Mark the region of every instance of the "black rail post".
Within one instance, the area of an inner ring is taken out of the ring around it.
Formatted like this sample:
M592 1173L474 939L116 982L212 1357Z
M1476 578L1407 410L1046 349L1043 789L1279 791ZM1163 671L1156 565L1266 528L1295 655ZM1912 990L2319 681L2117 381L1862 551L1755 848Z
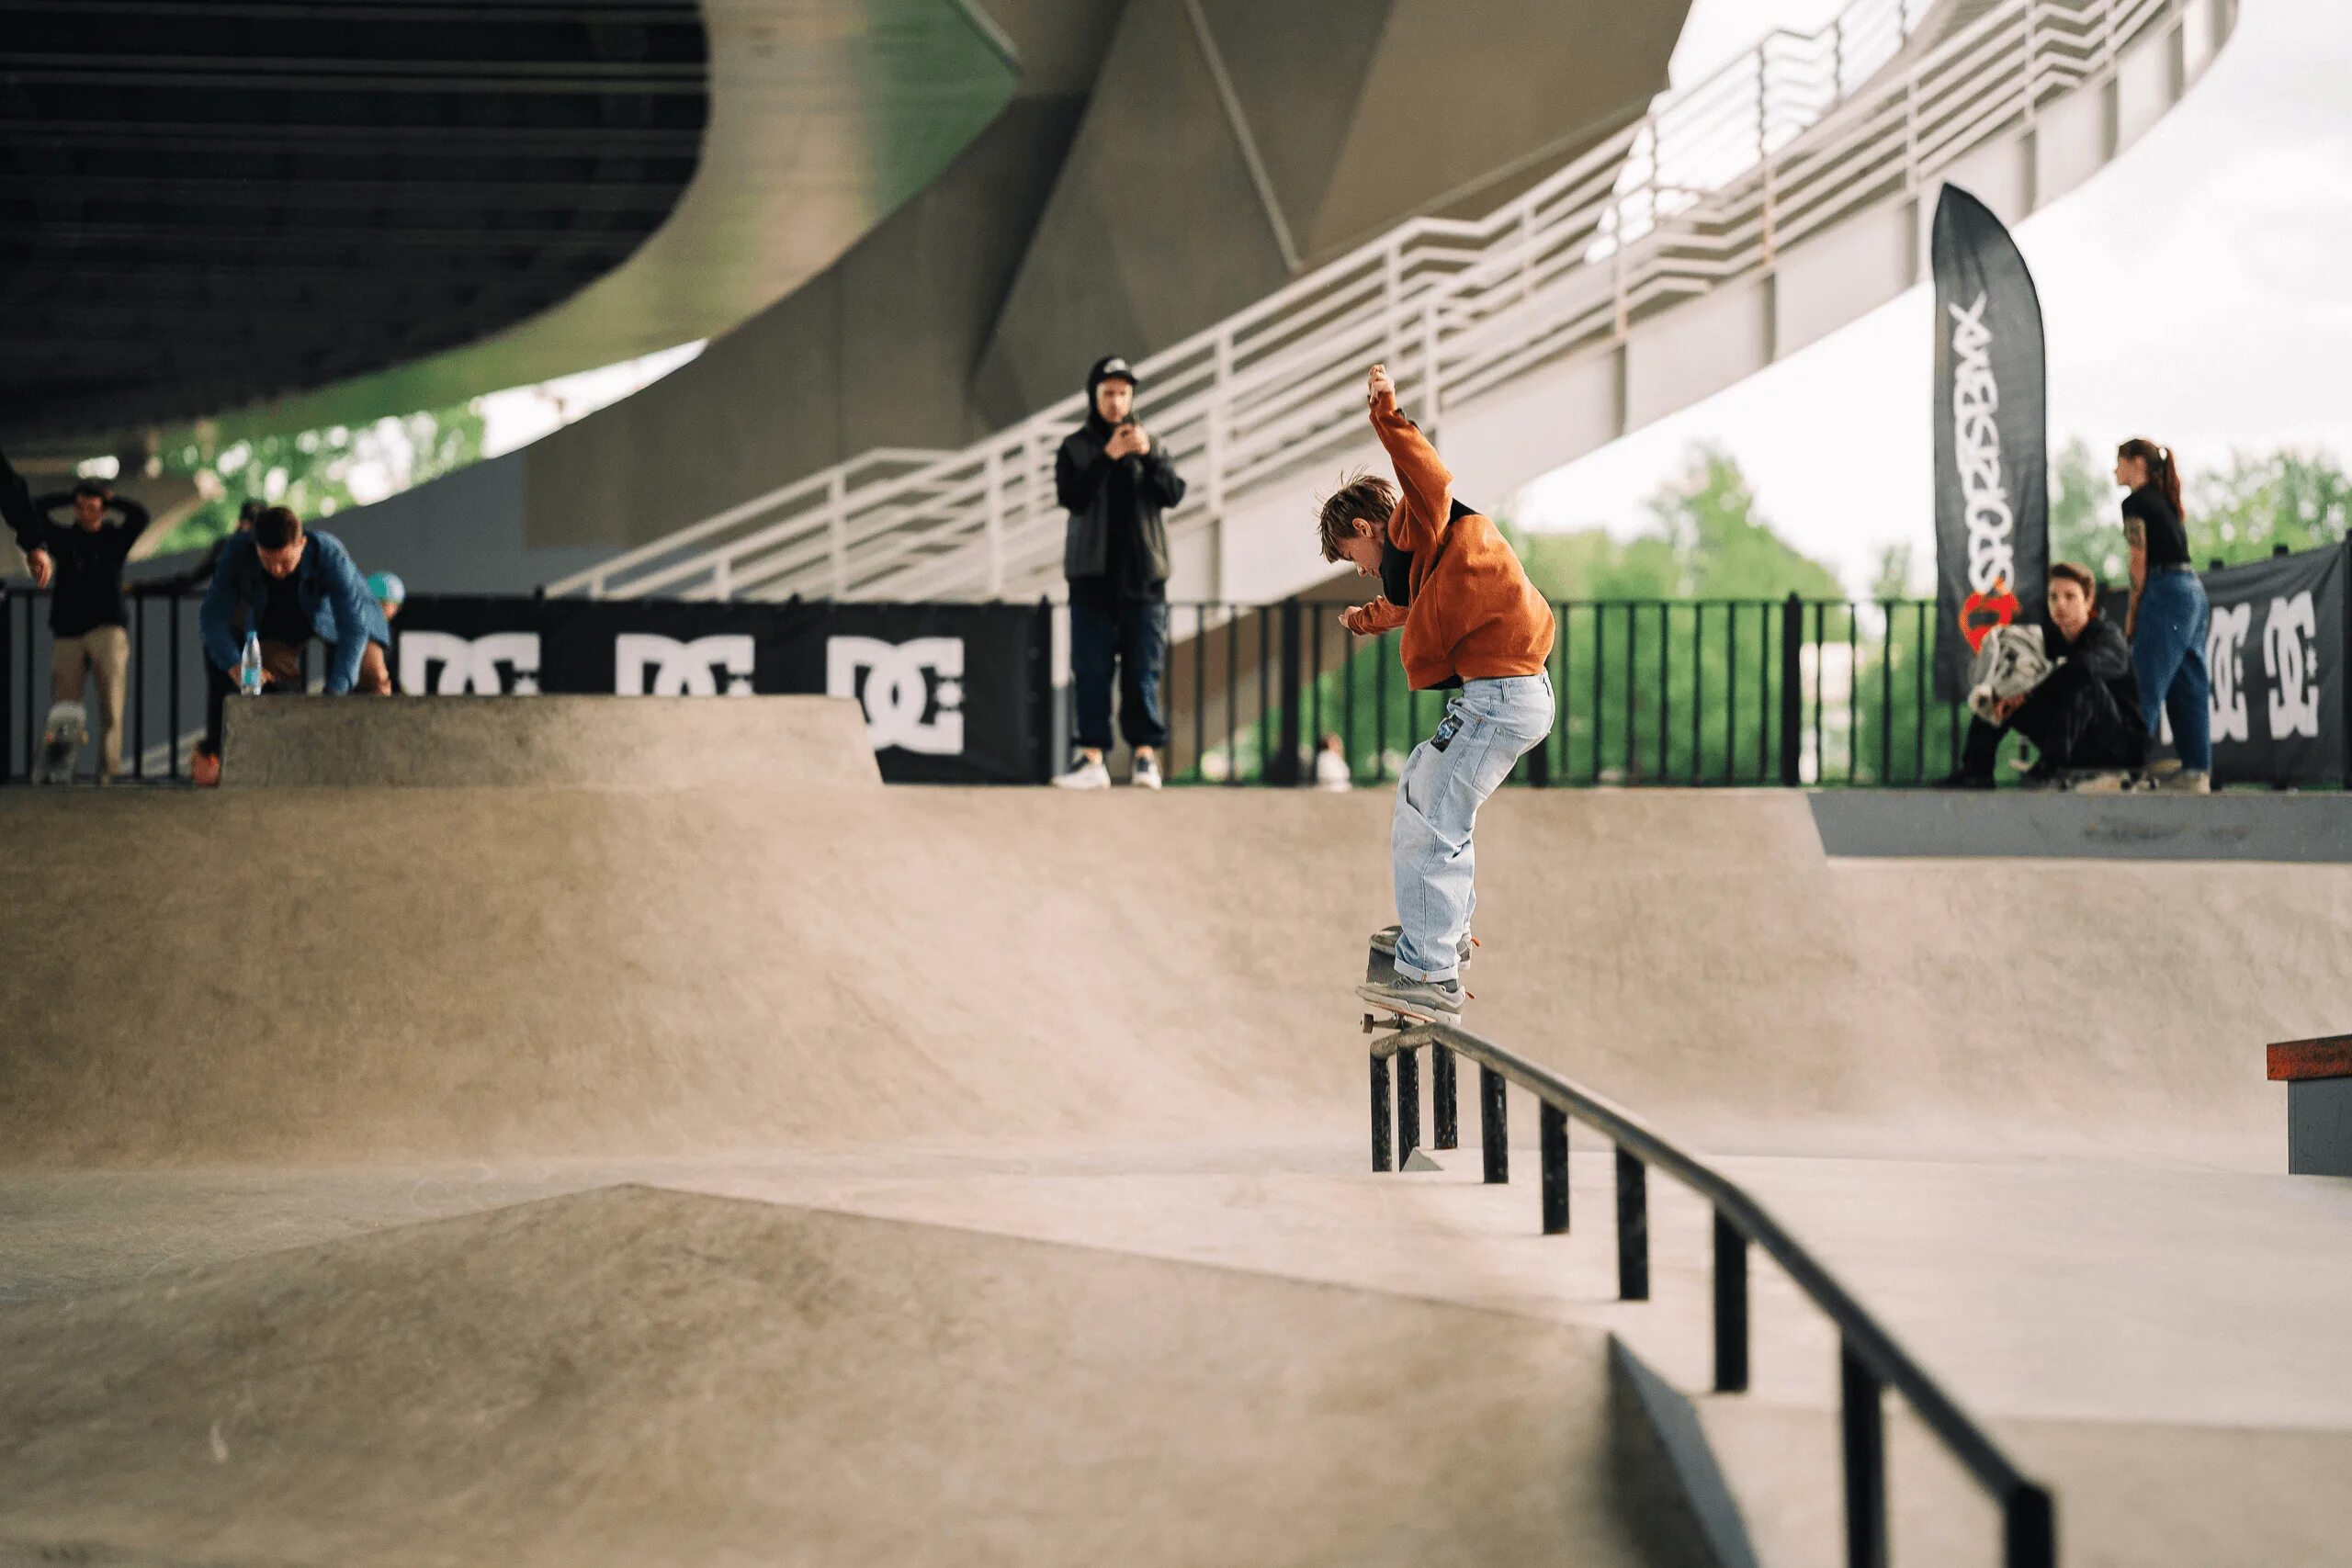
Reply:
M126 594L128 655L126 664L128 726L130 732L131 776L143 779L145 730L144 630L146 596L134 589Z
M1885 1568L1887 1559L1883 1387L1878 1378L1846 1340L1840 1339L1840 1372L1848 1568Z
M1398 1052L1396 1060L1397 1168L1404 1168L1419 1145L1420 1122L1419 1058L1416 1052L1408 1049Z
M0 784L6 784L13 775L13 715L15 690L12 681L13 665L11 650L13 617L12 591L4 583L0 583Z
M1486 1184L1506 1184L1509 1180L1509 1158L1506 1091L1505 1079L1491 1067L1480 1066L1480 1094L1484 1166L1483 1179Z
M181 770L181 597L175 592L168 600L167 633L168 642L168 730L170 752L169 776L177 780Z
M2056 1557L2054 1508L2052 1497L2044 1488L2030 1483L2020 1483L2004 1499L2005 1568L2055 1568Z
M1370 1096L1372 1118L1372 1145L1373 1168L1375 1172L1388 1172L1391 1168L1390 1070L1387 1058L1374 1053L1370 1058Z
M1621 1146L1615 1152L1618 1267L1621 1300L1635 1301L1649 1299L1649 1284L1645 1168L1642 1161Z
M1722 1393L1747 1391L1749 1380L1748 1244L1745 1235L1718 1210L1713 1216L1714 1390Z
M1569 1184L1567 1122L1565 1111L1544 1102L1539 1110L1540 1151L1542 1173L1542 1227L1544 1235L1560 1235L1570 1230L1570 1190Z
M1442 1044L1433 1044L1431 1066L1433 1132L1432 1146L1442 1151L1458 1148L1457 1075L1454 1053Z
M41 720L36 717L34 626L41 598L36 593L25 596L22 679L23 699L20 716L27 775L30 777L37 766Z
M1295 597L1283 601L1281 612L1281 666L1279 692L1282 699L1279 754L1274 758L1272 783L1294 787L1301 782L1301 707L1304 680L1299 601Z
M1780 657L1780 782L1783 787L1796 787L1801 782L1802 764L1804 605L1798 595L1792 592L1782 604Z

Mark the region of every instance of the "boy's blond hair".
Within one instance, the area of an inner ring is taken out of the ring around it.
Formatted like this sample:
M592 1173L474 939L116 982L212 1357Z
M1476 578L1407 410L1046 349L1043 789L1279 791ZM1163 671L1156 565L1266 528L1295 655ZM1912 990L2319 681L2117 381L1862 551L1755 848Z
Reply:
M1334 563L1343 558L1346 542L1358 536L1355 525L1359 521L1371 523L1376 531L1385 526L1398 504L1397 490L1386 480L1361 469L1342 474L1340 486L1320 502L1318 528L1324 560Z

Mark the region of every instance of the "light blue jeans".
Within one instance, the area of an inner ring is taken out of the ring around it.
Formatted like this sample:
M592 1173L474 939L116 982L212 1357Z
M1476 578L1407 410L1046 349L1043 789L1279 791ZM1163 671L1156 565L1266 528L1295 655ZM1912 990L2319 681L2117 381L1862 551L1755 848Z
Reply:
M1399 976L1424 980L1452 980L1458 971L1457 951L1475 909L1473 829L1478 809L1505 780L1518 759L1546 739L1555 719L1555 699L1548 674L1467 681L1451 699L1435 734L1414 749L1400 775L1393 818L1392 851L1396 908L1402 930L1395 960Z

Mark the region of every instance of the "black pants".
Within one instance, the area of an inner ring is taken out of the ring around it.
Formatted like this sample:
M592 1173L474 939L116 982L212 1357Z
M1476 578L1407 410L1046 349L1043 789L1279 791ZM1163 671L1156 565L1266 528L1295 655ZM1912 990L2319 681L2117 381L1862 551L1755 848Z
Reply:
M1113 600L1088 593L1073 593L1070 603L1071 659L1077 702L1077 744L1082 748L1107 751L1112 746L1112 691L1114 678L1119 688L1119 731L1131 747L1163 748L1169 739L1160 689L1168 645L1168 610L1165 603Z
M2105 687L2094 684L2068 693L2034 692L2004 727L1973 716L1964 743L1961 772L1964 777L1991 778L2002 735L2012 728L2035 745L2042 763L2054 770L2132 770L2145 765L2146 738L2138 732L2135 722L2124 719Z

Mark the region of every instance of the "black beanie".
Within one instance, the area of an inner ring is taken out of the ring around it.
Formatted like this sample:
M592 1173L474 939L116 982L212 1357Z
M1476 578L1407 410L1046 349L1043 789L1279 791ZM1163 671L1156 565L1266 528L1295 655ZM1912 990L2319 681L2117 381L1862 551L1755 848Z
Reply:
M1089 372L1086 382L1086 394L1091 406L1098 385L1107 379L1123 379L1132 387L1139 387L1139 381L1129 362L1123 356L1114 355L1097 361Z

